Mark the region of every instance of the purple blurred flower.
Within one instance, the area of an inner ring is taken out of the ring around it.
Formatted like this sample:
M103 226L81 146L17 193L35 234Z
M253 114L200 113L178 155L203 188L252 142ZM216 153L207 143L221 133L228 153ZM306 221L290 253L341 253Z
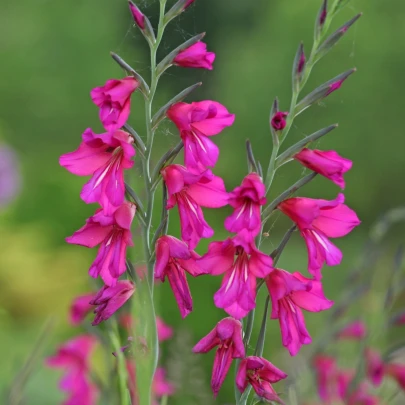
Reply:
M13 150L7 146L3 145L0 145L0 208L5 206L12 202L12 201L16 196L19 192L21 187L21 178L17 158Z

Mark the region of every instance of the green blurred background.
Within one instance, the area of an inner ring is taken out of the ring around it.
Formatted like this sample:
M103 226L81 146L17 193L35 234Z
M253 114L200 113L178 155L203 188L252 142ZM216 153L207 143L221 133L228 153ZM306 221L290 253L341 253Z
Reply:
M68 325L66 313L71 298L91 288L87 271L96 251L65 244L64 238L79 228L96 207L83 204L78 195L85 180L71 175L58 165L58 156L75 149L85 128L90 127L102 133L97 110L89 98L89 90L123 74L109 56L110 50L118 53L141 74L148 78L148 57L143 38L134 27L125 0L50 1L46 0L3 0L0 4L0 101L0 141L14 148L18 154L24 183L22 193L14 203L0 212L0 388L5 391L31 351L46 320L51 317L56 321L44 353L50 355L58 343L80 332ZM341 267L324 269L324 282L328 297L337 301L346 287L343 280L355 264L373 221L386 210L404 204L405 151L403 101L405 58L403 40L405 36L405 3L400 0L385 2L354 0L337 18L336 28L362 10L365 15L315 69L308 85L307 91L354 66L359 70L333 95L298 118L287 142L292 143L332 123L339 122L341 126L318 143L317 148L335 150L354 161L354 167L346 176L346 202L358 212L363 224L347 237L336 242L345 252ZM188 12L169 26L161 51L161 57L193 35L205 31L209 49L217 53L214 72L172 68L163 78L156 101L157 108L186 87L202 79L204 85L187 100L214 99L224 104L237 117L234 126L215 138L222 151L215 173L224 177L229 190L235 187L246 173L244 141L250 137L258 159L266 166L271 152L271 138L268 127L269 109L275 96L279 97L282 111L289 109L291 64L299 42L303 40L308 52L312 39L314 19L321 0L197 0ZM161 315L166 322L180 329L179 336L165 347L163 362L168 362L173 373L179 372L182 357L176 348L191 345L207 333L225 314L213 306L212 295L219 288L220 278L206 277L190 281L195 310L185 321L181 320L168 283L158 286ZM57 390L58 373L44 368L40 362L27 387L27 404L56 405L61 398ZM232 403L233 388L229 377L216 402L207 394L213 353L198 359L188 359L201 385L200 402L178 398L169 401L170 405L200 403ZM280 263L285 269L305 271L306 255L303 241L295 234ZM279 170L270 199L302 176L302 168L294 163ZM338 189L325 179L319 178L300 192L306 196L330 199L335 198ZM277 322L271 321L265 353L281 367L286 356L280 353L280 339ZM166 122L157 133L155 159L179 139L175 128ZM354 305L354 313L367 314L373 323L384 288L379 283L368 301ZM269 253L277 245L289 223L277 216L265 247ZM144 112L140 93L133 97L131 125L142 134ZM376 264L382 273L391 265L392 254L402 235L399 227L389 241L387 254ZM216 238L225 238L221 224L230 209L207 212L207 221L218 230ZM325 330L324 314L308 314L306 318L314 338ZM138 4L155 23L157 1L148 0ZM178 237L179 229L173 218L170 231ZM197 250L201 253L205 251L208 242L203 241ZM141 181L138 167L133 174L135 182ZM262 296L258 308L262 312Z

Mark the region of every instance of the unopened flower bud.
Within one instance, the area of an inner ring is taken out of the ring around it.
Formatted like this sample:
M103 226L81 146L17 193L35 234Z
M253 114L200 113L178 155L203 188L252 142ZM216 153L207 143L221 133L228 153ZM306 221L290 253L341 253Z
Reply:
M328 15L327 4L327 0L323 0L320 10L319 10L315 24L315 40L318 40L323 29L326 19Z
M281 112L281 111L274 114L271 120L271 124L272 128L276 130L276 131L280 131L284 129L286 126L286 117L288 116L288 112Z
M165 22L167 23L187 9L190 5L194 3L195 0L179 0L167 13L165 16Z
M155 35L153 29L149 20L131 0L129 0L129 6L130 10L135 22L147 40L151 42L155 42Z
M293 92L298 93L300 89L300 84L305 67L306 61L306 59L304 51L303 43L301 43L297 51L294 61L293 66L292 76Z

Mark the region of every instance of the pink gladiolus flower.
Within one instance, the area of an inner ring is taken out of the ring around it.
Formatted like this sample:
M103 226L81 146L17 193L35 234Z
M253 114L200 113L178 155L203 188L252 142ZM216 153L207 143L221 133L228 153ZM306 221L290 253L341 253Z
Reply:
M225 228L230 232L237 233L245 229L249 231L252 237L257 236L261 228L261 216L260 207L266 204L266 197L265 199L266 190L261 178L257 173L251 173L243 179L241 186L237 187L230 193L229 204L235 209L232 215L225 219Z
M177 54L173 61L173 64L183 67L197 68L201 68L211 70L213 69L213 63L215 59L215 53L211 52L207 52L207 45L202 42L198 42Z
M188 0L185 5L184 8L184 10L189 7L192 3L194 3L195 0Z
M237 235L222 242L214 242L210 243L208 251L198 262L202 270L212 275L217 275L225 273L221 286L214 296L215 305L219 308L223 308L227 313L237 319L240 319L247 315L256 305L256 277L264 278L272 271L272 259L258 250L251 239L247 231L243 231Z
M297 225L306 243L308 251L308 271L318 280L322 279L321 269L324 263L330 266L339 265L342 259L342 252L327 238L336 238L345 236L361 223L360 222L355 212L343 204L344 200L344 195L340 193L335 200L329 201L320 199L300 198L291 198L282 202L278 207L283 213L291 218Z
M126 303L133 294L135 290L135 285L130 281L127 280L123 281L118 281L114 287L103 286L102 288L91 302L91 304L97 306L94 312L97 315L92 323L93 327L108 319L120 308Z
M382 382L384 375L384 364L380 354L377 351L370 348L366 348L365 353L366 373L368 378L374 386L378 387Z
M189 104L181 102L171 106L167 113L168 118L177 126L184 144L185 164L189 170L197 172L202 172L208 167L212 167L216 164L219 154L219 149L208 137L218 134L227 127L231 126L235 120L235 115L229 113L227 109L218 102L210 101L202 101Z
M298 272L292 274L280 269L274 269L266 278L266 282L270 295L272 303L272 310L271 319L279 319L283 345L287 348L292 356L296 355L303 344L310 344L312 340L306 328L304 316L301 309L312 312L318 312L328 309L333 305L333 301L326 299L323 292L321 282L309 279L304 277Z
M0 144L0 209L8 205L16 197L19 192L21 188L21 176L19 168L17 156L13 150L7 146Z
M120 80L113 79L111 80L107 80L104 86L94 88L90 93L93 102L100 108L99 117L105 129L110 132L119 129L127 122L130 112L131 95L136 90L139 85L138 81L134 77L130 76Z
M337 338L342 340L345 339L362 340L367 335L367 331L365 323L361 321L357 320L357 321L352 322L345 327L338 333Z
M76 297L73 301L70 307L69 316L70 323L75 326L79 325L85 318L94 308L89 302L95 297L95 293L90 293L92 294L88 294Z
M331 180L341 188L344 189L345 183L343 176L344 173L351 169L352 165L351 161L342 157L332 150L330 151L312 150L305 148L293 157L304 166L325 177Z
M187 244L171 236L161 236L156 243L156 261L154 271L155 278L159 278L162 282L167 277L176 299L182 318L186 317L192 310L192 299L185 273L185 270L194 277L203 274L197 265L195 260L200 257L194 252L189 250Z
M286 378L288 376L284 372L277 368L267 360L261 357L249 356L241 361L236 377L236 386L242 394L250 383L257 394L260 398L263 398L269 401L274 401L283 404L271 384Z
M331 357L323 355L317 355L314 360L314 366L316 374L318 393L319 396L324 402L329 404L332 401L337 398L337 391L338 393L337 383L338 371L335 359Z
M213 236L214 232L212 228L205 221L201 207L217 208L225 206L228 202L228 196L222 179L216 176L209 170L197 175L190 172L183 166L175 164L165 167L161 172L167 187L169 197L166 208L170 210L177 204L180 217L182 239L189 245L190 249L194 249L202 238L209 238Z
M87 247L92 248L100 244L96 258L89 270L89 274L94 278L100 276L107 286L112 286L116 285L118 278L126 271L126 250L128 246L133 246L131 231L130 232L131 224L135 214L136 208L134 204L125 201L114 213L113 216L106 216L101 209L97 210L94 216L90 217L82 228L66 239L68 243L81 245Z
M160 317L156 317L157 330L159 342L162 342L169 339L173 336L173 328L166 324Z
M396 381L404 391L405 389L405 364L394 363L390 363L386 365L384 370L385 374L396 380Z
M145 26L145 17L144 15L136 5L131 1L129 1L129 7L135 22L141 30L144 30Z
M193 353L206 353L215 347L218 346L215 356L211 382L211 386L215 396L217 395L222 385L232 363L232 360L236 358L245 358L245 350L242 338L242 326L241 322L232 318L225 318L219 322L211 332L197 343L193 349Z
M279 131L283 130L286 126L286 117L288 116L288 112L278 112L276 113L275 113L271 120L271 125L274 130Z
M65 167L69 172L81 176L87 176L92 175L92 179L82 188L81 197L86 203L100 203L107 215L111 215L115 210L119 206L124 202L125 191L124 176L124 169L128 169L132 167L134 163L131 159L135 154L135 150L133 146L133 138L127 133L123 131L118 131L101 134L94 134L91 129L87 129L82 136L83 141L76 151L62 155L59 161L61 166Z
M152 387L154 395L158 398L160 398L164 396L170 396L174 394L175 390L174 386L169 382L166 379L166 373L164 369L160 367L158 368L157 368L155 373L153 383L153 387Z

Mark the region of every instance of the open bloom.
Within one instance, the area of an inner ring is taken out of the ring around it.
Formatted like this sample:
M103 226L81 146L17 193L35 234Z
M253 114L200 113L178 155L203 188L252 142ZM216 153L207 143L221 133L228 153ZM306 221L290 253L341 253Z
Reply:
M257 394L260 398L263 398L269 401L275 401L282 404L283 403L272 386L271 384L286 378L287 374L277 368L267 360L261 357L249 356L241 361L236 377L236 386L242 394L250 383Z
M101 134L94 134L91 129L87 129L82 136L83 141L76 151L62 155L59 161L61 166L65 167L69 172L81 176L87 176L92 175L90 181L86 183L81 192L81 198L87 203L93 203L98 202L103 208L107 215L111 214L114 210L124 202L125 191L124 176L124 169L128 169L132 167L134 163L131 159L135 154L135 150L133 146L133 139L128 133L118 130L118 131Z
M329 151L313 150L305 148L294 156L294 159L301 163L302 165L331 180L341 188L344 189L345 185L343 174L352 168L352 161L349 160L342 157L336 152L332 150Z
M193 276L197 276L203 274L197 265L196 260L199 256L194 252L189 250L187 244L171 236L161 236L156 243L156 261L154 271L155 278L159 278L163 282L167 277L176 299L182 318L186 317L192 310L192 299L185 272L187 272Z
M291 218L297 225L306 243L308 251L308 270L318 281L322 276L320 270L325 262L330 266L339 265L342 259L342 252L327 238L336 238L345 236L361 223L360 222L355 212L344 204L344 194L339 194L335 200L329 201L320 199L300 198L291 198L282 202L278 207L282 212Z
M193 353L206 353L215 347L218 346L215 356L211 382L211 387L216 397L222 385L232 363L232 360L236 358L245 358L245 350L242 337L242 326L241 322L232 318L225 318L219 322L211 332L197 343L193 349Z
M202 238L208 238L213 236L214 232L205 220L202 212L201 207L217 208L225 206L228 202L228 194L225 189L224 183L222 179L214 175L208 170L200 174L194 174L190 172L183 166L175 164L165 167L162 171L162 175L167 187L169 197L166 208L171 210L176 204L179 210L181 230L181 237L189 245L190 249L194 249Z
M126 250L128 246L133 246L131 231L130 232L131 224L135 214L136 208L134 204L126 202L116 210L112 216L106 216L101 209L97 210L94 216L90 217L82 228L66 239L68 243L80 245L91 248L100 245L96 258L89 270L89 274L96 279L99 275L107 286L114 286L119 278L126 270Z
M275 115L271 118L271 122L270 123L273 129L277 131L279 131L283 130L286 126L287 122L286 121L286 117L288 116L288 112L278 112L274 114Z
M99 115L101 121L104 127L107 131L114 131L122 127L127 122L130 112L131 95L136 90L139 85L138 81L134 77L130 76L120 80L113 79L111 80L107 80L104 86L94 88L90 93L92 101L100 108Z
M201 172L207 168L215 166L219 155L219 148L208 138L220 133L223 129L232 125L235 118L224 106L217 102L208 100L189 104L183 102L177 103L171 106L167 113L168 118L175 123L179 131L184 144L184 148L185 164L190 171Z
M210 243L208 251L198 262L202 270L212 275L217 275L225 273L220 289L215 293L214 298L215 305L219 308L223 308L227 313L237 319L245 317L256 305L256 277L265 278L272 270L272 259L257 249L247 232L243 231L237 235L222 242L214 242Z
M229 195L229 203L234 209L234 213L225 220L225 228L230 232L237 233L245 229L249 231L252 237L257 236L261 228L261 216L260 207L266 203L265 193L266 194L265 187L260 176L256 173L251 173L243 179L241 186L235 188Z
M131 281L126 280L122 281L118 281L114 287L103 286L102 288L91 302L91 304L98 307L93 311L96 315L94 320L92 324L94 326L108 319L120 308L124 305L133 294L135 290L134 284Z
M379 352L370 348L366 348L365 352L365 356L366 372L368 378L374 386L378 387L382 382L384 375L384 363Z
M325 298L322 288L321 282L309 279L304 277L298 272L292 274L280 269L275 269L266 277L266 282L270 295L272 303L272 310L271 319L279 319L283 345L287 348L292 356L296 355L303 344L310 344L312 340L306 328L304 317L302 313L302 309L312 312L317 312L328 309L333 305L333 302Z
M207 52L207 45L202 42L198 42L177 54L173 61L173 64L183 67L197 68L201 68L211 70L213 69L213 63L215 59L215 53L211 52Z
M367 331L366 326L364 322L359 320L357 320L350 323L346 326L337 334L337 338L342 340L345 339L359 340L363 339L367 335Z
M82 295L75 298L72 303L70 307L69 315L70 323L76 326L80 324L84 320L88 313L89 313L95 308L89 302L95 297L95 293L89 293L91 294Z
M157 330L159 342L162 342L169 339L173 336L173 328L166 324L161 318L157 316L156 319Z

